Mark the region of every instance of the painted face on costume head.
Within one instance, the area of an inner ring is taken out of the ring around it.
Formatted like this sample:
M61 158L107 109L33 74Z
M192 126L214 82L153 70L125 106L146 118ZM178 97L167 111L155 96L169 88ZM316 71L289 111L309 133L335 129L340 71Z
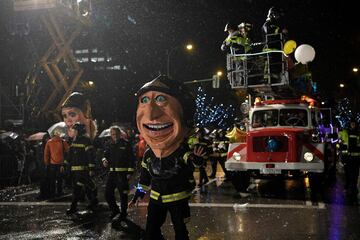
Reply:
M77 108L76 108L70 107L72 108L63 108L62 111L62 116L63 120L68 128L72 128L72 127L76 122L80 122L80 115L81 111Z
M67 108L62 108L61 113L63 120L65 123L67 127L67 132L68 136L72 138L75 136L74 129L72 128L76 122L80 122L84 124L85 122L84 118L85 119L84 115L80 109L74 107L71 107Z
M182 119L183 111L181 106L178 100L170 95L156 91L149 91L138 97L138 105L136 115L137 126L140 133L153 151L156 150L167 155L171 154L172 152L176 150L182 140L184 131L181 120Z

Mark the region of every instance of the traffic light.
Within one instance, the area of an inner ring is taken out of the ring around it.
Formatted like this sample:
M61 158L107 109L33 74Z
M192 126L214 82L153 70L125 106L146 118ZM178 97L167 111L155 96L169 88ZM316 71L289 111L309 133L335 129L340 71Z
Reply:
M219 88L220 86L220 76L216 74L217 75L213 75L212 80L213 78L212 83L212 87L215 88Z

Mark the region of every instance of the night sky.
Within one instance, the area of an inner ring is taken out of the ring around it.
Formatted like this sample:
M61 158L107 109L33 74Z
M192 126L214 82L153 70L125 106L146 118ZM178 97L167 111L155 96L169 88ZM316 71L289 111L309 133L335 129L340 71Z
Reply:
M141 84L154 78L160 73L166 73L167 56L166 52L173 49L170 60L171 77L185 81L209 78L218 70L225 70L226 59L224 53L220 51L220 45L227 35L223 30L228 21L239 23L245 21L253 24L253 42L261 42L261 27L265 20L269 7L274 6L283 11L283 20L289 31L289 39L295 40L298 45L309 44L314 47L316 54L315 60L308 65L322 95L332 95L341 81L359 89L359 77L350 72L354 66L360 67L360 47L359 14L355 7L344 1L333 3L326 1L289 1L247 0L224 0L220 1L210 0L177 1L173 0L115 0L113 1L93 1L93 26L85 30L82 36L73 43L74 48L99 48L111 56L113 62L123 67L122 71L105 72L93 71L93 66L84 66L86 72L83 80L93 80L98 88L89 92L93 102L95 115L108 120L131 121L132 117L131 109L135 107L133 94ZM10 85L10 81L22 84L27 73L33 64L28 38L32 38L39 56L50 41L47 32L37 19L36 12L28 12L20 16L12 11L11 1L7 0L0 3L0 42L1 46L0 79L2 85ZM14 33L13 20L29 22L30 32L27 37ZM209 94L228 101L222 94L227 91L209 90ZM192 53L187 53L181 47L190 42L196 47ZM109 106L105 112L103 107L105 103Z

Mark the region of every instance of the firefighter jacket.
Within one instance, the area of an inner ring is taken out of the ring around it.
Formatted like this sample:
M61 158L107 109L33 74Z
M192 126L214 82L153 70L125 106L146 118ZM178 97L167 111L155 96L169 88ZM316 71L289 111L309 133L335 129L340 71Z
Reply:
M167 157L159 159L154 154L151 149L147 149L144 155L142 163L139 185L134 197L134 201L140 196L144 196L144 191L150 191L150 201L160 205L169 205L179 203L179 201L187 201L190 196L195 186L195 180L193 174L194 168L194 164L200 165L203 159L195 155L190 150L187 144L182 144L177 150Z
M235 31L231 33L228 36L223 42L221 46L221 50L224 51L230 50L230 53L235 54L243 54L249 52L251 48L251 43L249 38L247 37L243 37L240 33L239 31Z
M227 156L227 152L229 143L229 140L225 137L221 137L219 136L215 138L213 142L213 152L212 156L217 157L223 157Z
M47 166L51 164L58 165L59 165L63 164L64 156L65 158L65 153L69 150L69 146L66 141L65 141L61 138L60 137L55 135L54 137L53 137L46 143L44 151L44 164Z
M199 137L195 134L190 137L187 142L190 149L193 150L194 150L195 147L201 147L203 148L205 152L205 156L203 158L204 160L207 160L212 153L213 152L212 147L211 141L208 139L203 137ZM202 161L203 165L207 163L204 161Z
M65 166L70 166L70 169L72 172L77 171L89 171L93 170L95 166L94 162L93 149L90 138L84 135L83 136L79 136L74 140L70 146L69 152L68 155L64 161Z
M123 139L119 139L119 140L115 142L111 142L105 149L104 154L104 158L108 161L109 165L109 171L111 172L126 173L126 174L135 172L134 171L134 164L132 150L130 143L127 140Z
M284 29L278 21L268 20L263 24L262 29L262 31L264 35L264 40L266 43L266 45L263 51L278 50L282 50L282 42L285 40L280 38L283 30Z
M341 151L344 156L360 156L360 133L358 130L344 129L343 130L339 132L339 136L342 146L342 151Z

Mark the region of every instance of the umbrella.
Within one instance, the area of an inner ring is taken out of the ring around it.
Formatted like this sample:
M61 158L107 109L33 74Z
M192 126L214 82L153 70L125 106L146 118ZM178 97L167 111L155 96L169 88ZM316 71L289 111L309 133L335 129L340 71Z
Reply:
M47 134L47 132L39 132L31 135L27 138L25 139L28 141L37 141L42 140L45 134Z
M19 136L17 133L13 132L4 132L0 134L0 139L3 140L4 140L8 138L14 140Z
M110 136L110 129L109 128L104 130L103 130L99 136L99 138L111 137Z
M60 136L65 136L67 133L67 127L65 123L66 122L60 122L56 123L50 127L47 131L52 138L53 136L55 131L60 131Z

